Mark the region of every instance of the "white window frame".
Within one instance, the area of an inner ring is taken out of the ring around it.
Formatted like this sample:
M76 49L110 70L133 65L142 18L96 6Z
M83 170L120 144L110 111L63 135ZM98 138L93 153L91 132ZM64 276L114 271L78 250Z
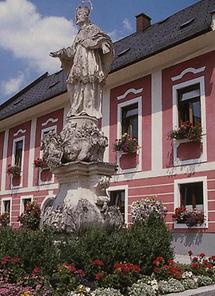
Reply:
M5 213L4 208L4 201L10 201L10 220L9 225L11 225L12 215L12 198L10 197L6 197L8 198L2 198L1 201L1 214L4 214Z
M15 153L16 143L20 141L23 141L22 158L21 168L20 179L21 177L20 184L17 186L13 186L12 181L13 176L11 174L10 178L11 176L11 186L13 189L22 187L23 185L23 176L24 160L25 143L25 136L24 136L17 138L13 139L12 157L11 166L15 165Z
M47 128L43 128L41 131L41 143L43 139L44 137L44 135L46 132L53 131L56 133L57 131L57 125L52 125L54 126L51 126ZM39 186L41 185L45 185L54 183L54 174L52 174L52 179L49 181L42 181L41 178L41 172L44 170L41 168L39 168ZM40 149L40 158L42 158L43 154L43 153Z
M181 83L177 84L172 87L173 109L173 130L179 128L178 117L178 90L179 90L186 87L194 85L199 83L200 87L200 93L201 115L202 138L201 143L202 141L202 152L201 156L197 159L181 160L177 157L177 150L180 144L189 142L190 141L186 139L178 140L173 140L173 158L174 166L186 165L205 162L207 161L207 153L206 132L206 113L205 92L205 80L204 76L203 76Z
M120 139L122 136L122 108L133 104L138 103L138 145L141 147L137 150L138 160L138 164L136 168L126 169L124 170L120 168L120 159L123 154L123 152L116 152L117 156L118 174L123 173L131 173L139 171L141 171L142 167L142 96L117 104L117 139Z
M30 199L32 203L33 199L33 195L28 195L30 196L21 196L20 199L20 216L24 211L24 202L22 201L29 199Z
M180 185L183 184L187 184L201 182L203 183L203 204L205 220L205 223L201 225L197 226L194 226L190 229L201 228L208 228L208 200L207 181L207 177L205 176L201 177L187 178L182 179L178 179L174 181L174 209L180 207ZM185 224L179 224L176 222L174 222L174 227L175 229L179 229L181 228L185 229L190 228Z
M124 185L122 186L112 186L107 189L107 193L109 197L110 196L110 192L117 191L124 191L125 193L125 214L124 212L125 221L124 221L127 226L128 224L128 185Z

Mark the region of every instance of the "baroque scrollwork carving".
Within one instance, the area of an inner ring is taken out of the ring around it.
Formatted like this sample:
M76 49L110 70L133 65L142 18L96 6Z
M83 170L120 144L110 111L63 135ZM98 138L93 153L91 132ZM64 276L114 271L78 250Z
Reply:
M53 169L64 163L76 161L95 162L102 162L105 149L108 144L108 140L98 128L94 122L90 119L86 120L82 120L81 118L76 119L81 122L76 122L73 118L68 121L64 128L58 136L53 132L48 133L44 138L42 142L41 150L43 151L43 156L49 167Z

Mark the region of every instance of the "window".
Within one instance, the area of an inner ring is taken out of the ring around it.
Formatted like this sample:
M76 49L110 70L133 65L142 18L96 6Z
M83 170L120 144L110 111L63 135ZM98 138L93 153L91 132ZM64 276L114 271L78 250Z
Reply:
M14 158L14 164L17 166L21 167L22 163L22 159L23 147L23 140L19 140L21 141L16 141L15 143Z
M207 178L205 175L200 177L195 177L191 178L179 179L174 181L174 209L180 208L183 209L187 209L186 213L191 213L191 215L184 216L179 215L178 220L175 220L174 228L185 228L189 227L188 223L192 222L192 226L204 228L208 228L208 201ZM194 213L198 213L197 217ZM192 212L194 214L192 217Z
M10 214L11 206L11 201L9 200L3 200L3 207L2 211L3 213L7 213Z
M2 199L1 202L1 214L3 214L7 213L9 216L9 221L11 218L11 199L5 198L7 199Z
M122 114L121 119L122 117L122 136L125 132L126 133L132 137L138 139L138 103L136 103L123 107L121 110Z
M124 190L120 190L118 191L110 191L110 199L109 206L114 206L118 207L123 217L123 218L125 222L125 192Z
M191 210L196 209L203 211L204 209L203 202L204 204L203 197L203 182L198 182L194 183L180 184L180 199L181 207L183 208L187 208Z
M29 196L27 197L21 197L20 204L20 213L21 215L24 211L28 203L32 202L33 198L34 197Z
M179 126L180 126L182 122L187 122L187 121L194 125L201 124L201 112L200 91L200 84L198 83L194 85L193 85L180 89L177 90L178 104L178 112Z

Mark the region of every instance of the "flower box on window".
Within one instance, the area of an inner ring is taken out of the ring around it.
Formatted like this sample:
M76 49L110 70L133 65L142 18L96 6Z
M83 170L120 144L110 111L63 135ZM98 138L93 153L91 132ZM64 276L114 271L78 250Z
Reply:
M121 139L116 139L114 146L114 151L118 151L126 153L136 153L138 149L138 143L137 139L130 136L126 133L124 133Z
M49 169L47 164L46 161L40 158L36 158L38 159L34 160L34 166L38 168L45 169Z
M15 165L11 166L13 165L8 165L7 174L12 175L13 177L17 176L15 177L20 177L21 173L21 168L19 166Z
M176 208L175 210L175 214L173 215L173 219L175 220L177 224L184 224L190 227L201 225L205 222L205 217L203 212L196 209L190 210L186 208Z
M187 139L190 141L200 142L202 137L202 128L200 124L193 125L193 124L188 121L186 122L182 122L179 128L176 129L171 131L169 134L170 139L177 139L175 140Z

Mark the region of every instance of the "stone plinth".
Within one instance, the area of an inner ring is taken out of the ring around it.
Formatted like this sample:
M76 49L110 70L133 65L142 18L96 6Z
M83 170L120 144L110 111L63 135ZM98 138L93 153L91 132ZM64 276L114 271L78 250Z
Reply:
M108 206L109 198L106 193L106 190L109 186L109 181L115 170L115 166L109 163L97 162L93 162L89 163L76 161L76 162L67 163L53 170L53 172L57 178L59 183L59 191L55 198L46 201L42 210L42 225L46 225L56 229L55 230L72 232L84 227L94 224L109 224L122 225L122 216L117 208Z

